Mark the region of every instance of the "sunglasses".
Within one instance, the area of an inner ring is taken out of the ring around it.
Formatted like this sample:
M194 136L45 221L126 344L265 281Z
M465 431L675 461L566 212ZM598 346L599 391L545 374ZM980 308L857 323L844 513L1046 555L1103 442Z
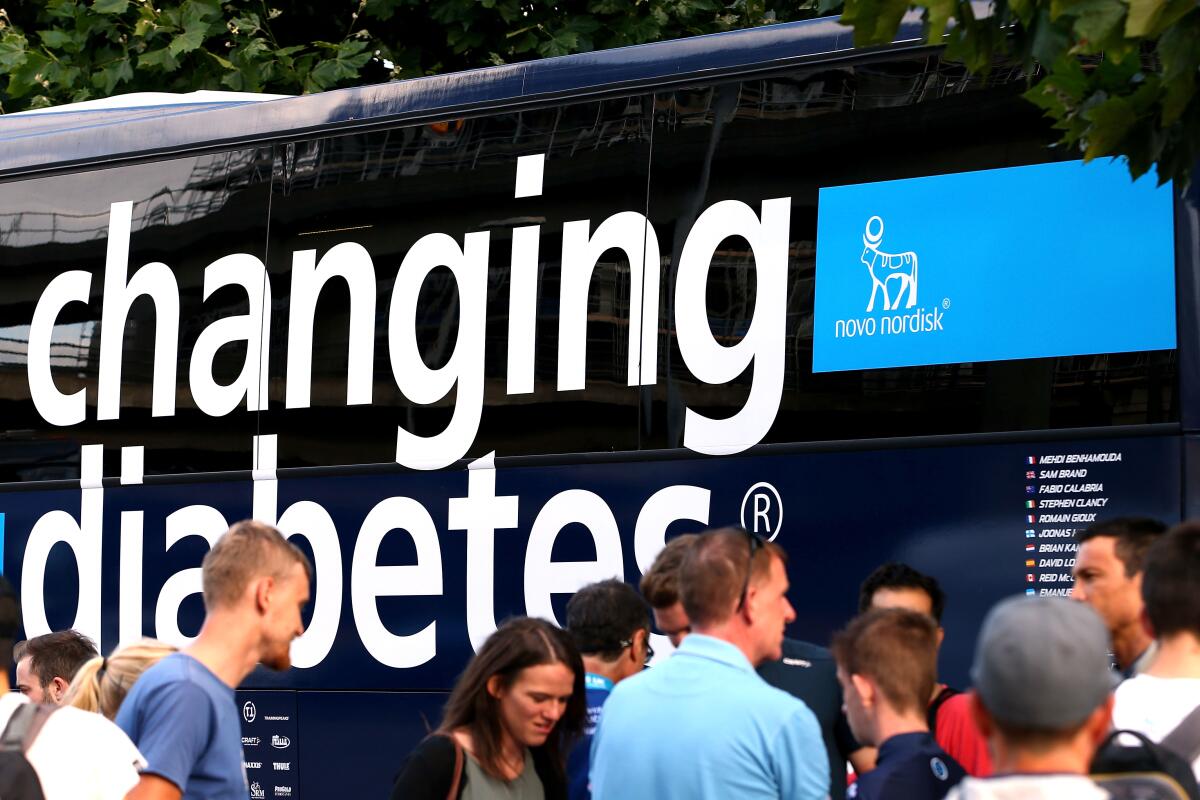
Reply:
M757 552L761 549L765 547L765 542L756 535L747 530L741 529L748 539L749 553L749 558L744 581L736 611L739 612L743 609L746 601L750 580L753 572L754 562Z
M654 651L648 640L649 635L647 631L647 637L644 644L645 646L645 655L644 662L648 664L652 659L654 655ZM634 639L626 639L619 642L619 646L623 649L627 647L632 647L634 643Z

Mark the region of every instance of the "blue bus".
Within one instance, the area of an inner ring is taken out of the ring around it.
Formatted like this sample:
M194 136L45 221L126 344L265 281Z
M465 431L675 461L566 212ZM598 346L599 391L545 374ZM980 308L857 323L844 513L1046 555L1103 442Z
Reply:
M314 597L288 673L254 672L239 691L252 797L384 796L406 751L432 726L460 668L501 619L522 613L557 619L577 587L615 574L635 582L668 537L711 526L741 524L789 551L795 637L822 643L855 613L858 583L880 562L901 559L937 577L949 593L941 677L962 686L982 614L1008 593L1069 594L1076 528L1131 512L1174 521L1197 512L1200 411L1200 230L1196 190L1131 180L1121 164L1074 162L1036 109L1021 99L1027 77L1010 67L976 78L920 42L914 23L892 47L858 52L834 18L255 103L222 102L49 113L0 119L0 410L0 518L4 572L20 590L27 636L75 626L108 650L146 634L186 644L202 620L198 563L229 523L251 516L280 526L315 562Z

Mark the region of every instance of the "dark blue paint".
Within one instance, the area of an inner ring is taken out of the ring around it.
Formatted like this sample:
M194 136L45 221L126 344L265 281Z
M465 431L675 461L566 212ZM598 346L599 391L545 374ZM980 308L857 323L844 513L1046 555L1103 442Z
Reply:
M497 106L583 96L649 86L659 87L685 81L784 68L806 62L844 57L853 51L851 30L831 18L811 20L487 68L251 104L224 103L153 109L103 110L0 118L0 174L11 174L194 149L236 145L403 119L467 113ZM919 45L920 20L911 14L901 27L894 47Z

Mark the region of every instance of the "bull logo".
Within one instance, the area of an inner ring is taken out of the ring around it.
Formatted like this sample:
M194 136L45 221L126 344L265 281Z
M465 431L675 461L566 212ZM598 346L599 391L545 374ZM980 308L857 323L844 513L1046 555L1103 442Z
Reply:
M884 223L880 216L872 216L866 223L863 238L864 249L860 260L867 268L872 278L872 290L866 311L873 311L877 294L883 292L883 310L898 310L902 298L907 295L906 308L911 308L917 303L918 275L918 258L916 252L888 253L879 249L883 239ZM894 289L894 293L889 291L889 284Z

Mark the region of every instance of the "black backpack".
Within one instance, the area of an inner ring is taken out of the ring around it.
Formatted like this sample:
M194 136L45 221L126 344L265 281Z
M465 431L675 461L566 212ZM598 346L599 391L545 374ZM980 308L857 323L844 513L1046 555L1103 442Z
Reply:
M1191 764L1200 754L1200 707L1196 707L1173 731L1156 744L1142 734L1131 731L1113 731L1102 743L1090 767L1093 778L1117 800L1200 800L1200 791ZM1126 737L1136 739L1136 745L1123 744L1118 740Z
M0 797L4 800L44 800L44 795L36 772L26 757L26 752L36 738L45 722L56 709L52 706L29 703L22 703L12 714L0 738Z

